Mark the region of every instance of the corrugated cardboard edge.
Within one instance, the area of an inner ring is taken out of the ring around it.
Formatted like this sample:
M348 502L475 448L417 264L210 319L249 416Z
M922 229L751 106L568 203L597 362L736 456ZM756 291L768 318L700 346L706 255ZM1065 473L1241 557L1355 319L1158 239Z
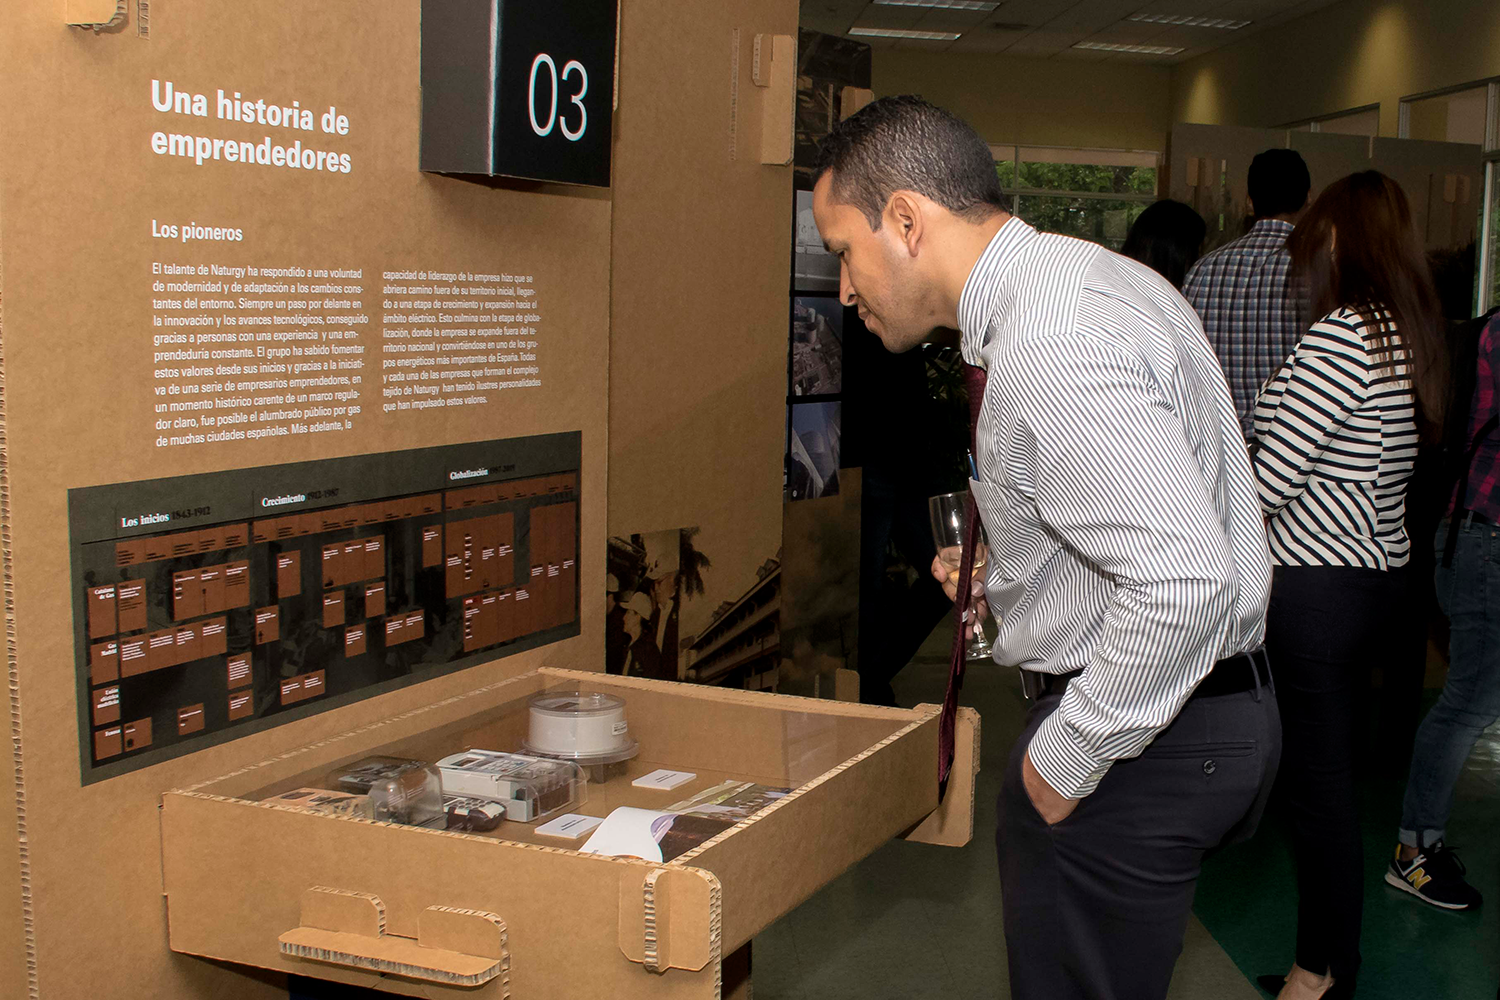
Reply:
M101 31L122 26L127 18L127 0L67 0L65 7L65 20L70 26L88 28Z
M667 863L673 866L688 866L694 859L734 834L748 828L774 814L792 802L896 742L928 722L937 712L925 713L905 727L795 789L790 793L741 822Z
M419 917L418 942L427 946L447 948L501 960L508 993L509 944L507 923L497 914L484 910L434 905L426 908ZM449 935L467 938L462 943ZM481 934L484 941L476 941L475 934ZM474 947L475 943L482 944L481 950Z
M378 897L368 894L317 886L303 894L303 926L280 936L279 951L285 956L367 970L418 980L467 987L478 986L498 979L502 996L508 998L510 961L507 926L502 918L490 911L430 905L421 915L417 940L386 935L384 906ZM320 915L314 912L322 902L338 899L370 903L379 917L362 928L355 928L370 916L357 910L341 914L334 909ZM472 920L487 939L475 954ZM377 954L383 945L387 954Z
M22 717L16 635L13 551L13 530L10 506L8 426L6 422L3 301L0 297L0 565L3 569L5 632L5 650L10 708L10 738L13 764L21 911L23 924L27 988L29 1000L39 1000L38 965L26 812L26 792L22 746ZM0 275L0 289L3 289L3 275Z
M714 977L714 992L716 997L722 996L722 886L716 875L703 869L689 868L656 867L643 879L642 892L644 933L642 963L650 972L663 973L674 967L699 972L704 966L711 966ZM669 887L673 880L693 876L701 879L707 892L708 911L706 932L708 949L704 965L695 967L690 959L685 965L680 959L674 959L674 942L679 936L671 923L661 918L669 917L672 907ZM666 955L662 955L664 942Z
M480 986L498 978L502 978L502 996L508 998L508 962L499 959L482 972L466 973L420 965L395 958L367 954L345 949L343 945L353 946L370 940L357 935L328 932L306 932L319 935L316 941L282 940L279 945L280 953L287 957L392 975L419 981L466 987Z
M959 706L955 731L956 753L947 793L937 809L913 828L900 836L902 840L939 846L964 847L973 839L977 780L981 758L981 720L978 712L971 707ZM922 704L917 709L940 712L940 705Z
M304 892L301 907L301 924L306 927L366 934L370 937L380 937L386 933L386 911L383 901L376 895L319 885L311 887ZM370 925L360 928L356 925L368 919Z
M603 863L626 864L648 867L658 867L656 863L638 859L583 853L569 849L448 830L418 827L368 819L363 817L332 814L316 814L319 821L344 822L383 827L395 827L402 830L423 835L455 838L543 853L580 857ZM305 816L310 814L307 809L270 801L255 801L192 790L174 790L167 795L294 813Z
M661 690L665 684L693 692L695 698L746 705L785 706L791 701L799 702L799 710L811 714L833 715L862 718L901 719L917 722L924 721L931 713L921 710L843 702L825 698L729 688L678 681L667 681L545 666L541 666L535 671L544 676L562 679L576 679L582 683L619 687Z

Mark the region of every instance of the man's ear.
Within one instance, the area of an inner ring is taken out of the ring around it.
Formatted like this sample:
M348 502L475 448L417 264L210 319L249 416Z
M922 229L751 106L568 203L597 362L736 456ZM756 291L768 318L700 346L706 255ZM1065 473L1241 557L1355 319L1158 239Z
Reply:
M892 231L903 244L911 257L916 256L925 231L925 217L922 202L910 192L898 191L893 193L887 205L884 225L893 227Z

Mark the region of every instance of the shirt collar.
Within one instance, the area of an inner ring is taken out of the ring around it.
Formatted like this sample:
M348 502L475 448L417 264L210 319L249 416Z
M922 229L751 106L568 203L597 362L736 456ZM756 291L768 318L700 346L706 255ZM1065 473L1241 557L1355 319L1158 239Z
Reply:
M1290 235L1295 228L1293 224L1284 220L1267 218L1258 220L1251 226L1250 233Z
M978 364L980 351L984 344L986 332L999 307L998 296L1007 275L1018 259L1021 252L1037 235L1036 230L1018 218L1012 217L1004 223L981 254L971 271L962 290L958 307L958 316L965 360L971 364Z

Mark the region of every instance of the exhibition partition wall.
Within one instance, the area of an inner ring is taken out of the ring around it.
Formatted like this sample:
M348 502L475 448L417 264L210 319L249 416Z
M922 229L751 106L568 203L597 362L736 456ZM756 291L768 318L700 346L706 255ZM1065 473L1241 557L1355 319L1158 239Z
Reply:
M1246 179L1253 156L1267 148L1291 148L1299 151L1310 166L1313 199L1330 182L1357 171L1376 168L1400 182L1411 203L1416 228L1430 253L1470 247L1476 239L1483 196L1482 148L1477 145L1231 126L1180 124L1173 128L1169 142L1167 183L1160 187L1164 195L1190 204L1210 223L1206 250L1242 235L1247 209Z
M564 585L525 603L552 605L545 616L518 612L534 560L572 563L588 592L598 592L603 538L610 208L607 191L585 187L491 186L420 171L420 5L266 2L230 6L161 2L98 31L66 25L78 4L9 4L0 16L5 101L0 110L0 264L3 275L9 661L21 842L23 935L4 944L40 996L275 996L277 989L167 951L157 811L161 792L544 662L588 667L598 656L599 609ZM487 585L518 608L504 643L465 640L461 605ZM470 568L471 535L505 565ZM235 883L236 859L223 857L222 880ZM606 95L613 65L593 67ZM25 977L0 992L25 996Z
M787 52L798 14L792 0L760 0L725 8L647 0L574 4L583 14L526 20L514 4L444 3L445 34L419 3L257 1L241 5L58 0L0 10L0 318L3 322L3 510L9 680L18 850L0 861L0 996L279 996L278 976L171 952L159 813L162 796L503 682L539 668L604 669L608 540L648 553L643 535L672 530L697 541L638 566L637 586L684 591L674 640L655 635L686 677L692 645L758 593L780 554L792 89ZM245 907L259 906L244 859L209 842L189 846ZM906 718L924 759L932 726ZM432 73L439 55L478 74ZM297 843L266 841L255 850L294 853Z
M610 354L608 568L613 593L601 600L597 586L584 599L610 608L605 627L612 672L642 673L670 678L733 686L774 687L780 655L781 472L785 383L785 280L790 258L791 226L785 207L790 194L791 129L797 10L795 0L751 0L730 5L628 0L622 5L620 101L616 124ZM633 602L657 618L656 640L626 637L617 622ZM784 54L773 45L772 32L783 35Z

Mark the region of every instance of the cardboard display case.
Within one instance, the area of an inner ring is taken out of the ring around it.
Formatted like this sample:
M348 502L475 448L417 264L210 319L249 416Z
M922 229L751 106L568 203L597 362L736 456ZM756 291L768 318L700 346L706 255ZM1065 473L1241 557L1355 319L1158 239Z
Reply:
M940 810L935 778L939 720L934 706L903 710L542 668L290 752L163 797L162 856L171 948L181 953L422 996L718 998L724 990L723 962L767 926L893 836L959 845L971 834L978 719L969 711L962 716L960 761ZM790 790L786 795L663 863L579 853L584 843L542 837L535 825L508 821L486 833L460 833L306 811L266 800L301 786L326 786L329 772L373 754L432 760L472 747L515 751L527 734L529 698L561 689L608 693L623 698L639 756L593 779L575 812L602 818L621 805L657 810L730 779ZM635 787L633 780L660 768L694 772L694 780L668 791Z

